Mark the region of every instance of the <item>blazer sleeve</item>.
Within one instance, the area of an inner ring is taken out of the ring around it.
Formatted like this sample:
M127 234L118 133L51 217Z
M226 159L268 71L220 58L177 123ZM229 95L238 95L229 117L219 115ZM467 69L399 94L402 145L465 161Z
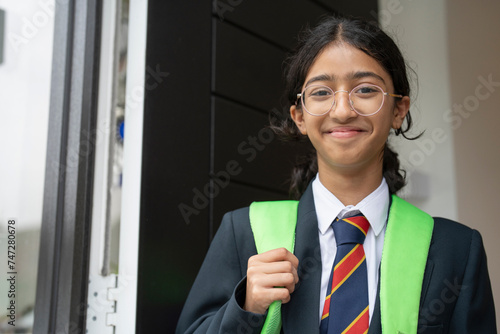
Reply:
M451 321L449 333L477 333L490 334L497 333L495 315L495 311L490 281L488 273L486 256L481 237L478 231L473 229L470 248L462 284L454 288L460 291Z
M248 208L227 213L224 217L220 227L213 240L200 270L189 294L178 322L176 333L260 333L265 319L264 315L247 312L240 307L244 304L246 289L246 272L248 257L256 253L253 237L249 224L242 220L248 216Z

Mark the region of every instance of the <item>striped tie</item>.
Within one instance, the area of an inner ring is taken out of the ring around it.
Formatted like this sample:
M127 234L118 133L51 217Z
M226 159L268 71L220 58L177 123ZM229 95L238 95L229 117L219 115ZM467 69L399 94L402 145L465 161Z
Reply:
M368 332L369 323L367 270L363 245L369 226L368 220L363 215L359 214L348 218L336 219L332 224L337 244L337 251L329 282L320 328L320 334L359 334L364 334Z

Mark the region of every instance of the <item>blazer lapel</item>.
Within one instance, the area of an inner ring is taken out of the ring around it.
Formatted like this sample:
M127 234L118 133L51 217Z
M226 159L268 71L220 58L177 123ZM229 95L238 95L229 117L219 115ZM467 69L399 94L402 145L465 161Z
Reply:
M299 278L299 282L291 297L290 302L282 306L283 332L298 333L315 333L319 332L319 295L321 280L322 265L321 264L321 254L318 233L318 226L313 197L311 183L299 202L297 224L296 228L295 253L299 260L299 267L298 272Z
M420 309L422 309L427 293L434 267L434 261L428 257L427 261L423 279L423 281L420 300ZM431 241L431 245L432 247L432 243Z
M434 266L434 261L428 257L424 274L421 293L420 300L418 320L419 324L418 329L419 333L422 329L421 325L423 323L420 321L421 317L426 317L425 312L423 316L420 311L425 310L424 305L429 305L429 303L426 299L427 294L433 272ZM427 321L422 322L425 324L426 322ZM431 245L432 247L432 243L431 241Z

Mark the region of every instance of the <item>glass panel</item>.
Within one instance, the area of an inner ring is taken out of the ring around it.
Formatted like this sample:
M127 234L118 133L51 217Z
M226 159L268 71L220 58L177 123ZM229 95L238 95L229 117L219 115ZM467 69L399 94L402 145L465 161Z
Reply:
M125 119L124 114L126 98L126 77L128 28L129 0L122 0L121 2L118 29L117 34L118 56L116 104L114 109L116 125L116 134L114 142L114 149L112 175L110 209L111 236L110 245L110 259L109 268L111 273L118 274L119 227L121 207L121 195L123 156L123 149L124 125Z
M110 0L103 3L103 11L99 76L99 89L97 127L97 143L95 153L95 158L92 229L90 252L88 303L86 330L90 333L115 333L114 327L108 325L108 314L116 312L117 308L116 303L110 299L108 293L110 289L116 288L118 271L122 188L124 121L124 113L126 98L125 89L127 62L127 41L129 4L127 0Z
M0 333L31 333L33 325L33 311L35 299L40 230L41 226L48 122L54 17L54 0L48 1L29 0L17 1L0 0L0 37L0 69L0 185L0 275Z

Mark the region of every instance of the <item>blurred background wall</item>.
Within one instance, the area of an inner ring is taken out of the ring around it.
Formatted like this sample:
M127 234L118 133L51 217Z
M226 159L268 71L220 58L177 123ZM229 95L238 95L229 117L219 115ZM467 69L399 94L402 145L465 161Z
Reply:
M6 324L8 283L4 278L7 271L7 220L16 219L16 250L15 259L17 275L17 322L16 330L20 333L31 331L35 298L38 256L42 209L48 122L54 17L55 0L30 0L18 1L0 0L0 10L4 10L4 25L0 29L0 33L3 37L3 54L0 64L0 255L2 261L0 267L0 333L10 333L12 327Z
M479 230L482 234L488 256L490 274L496 299L497 317L497 327L500 328L500 268L499 264L500 244L500 226L495 211L500 200L500 140L498 127L500 123L500 40L498 36L500 29L500 2L484 0L472 2L464 0L453 1L448 0L446 4L450 83L453 106L462 105L463 110L453 132L453 140L455 160L458 217L461 222Z

